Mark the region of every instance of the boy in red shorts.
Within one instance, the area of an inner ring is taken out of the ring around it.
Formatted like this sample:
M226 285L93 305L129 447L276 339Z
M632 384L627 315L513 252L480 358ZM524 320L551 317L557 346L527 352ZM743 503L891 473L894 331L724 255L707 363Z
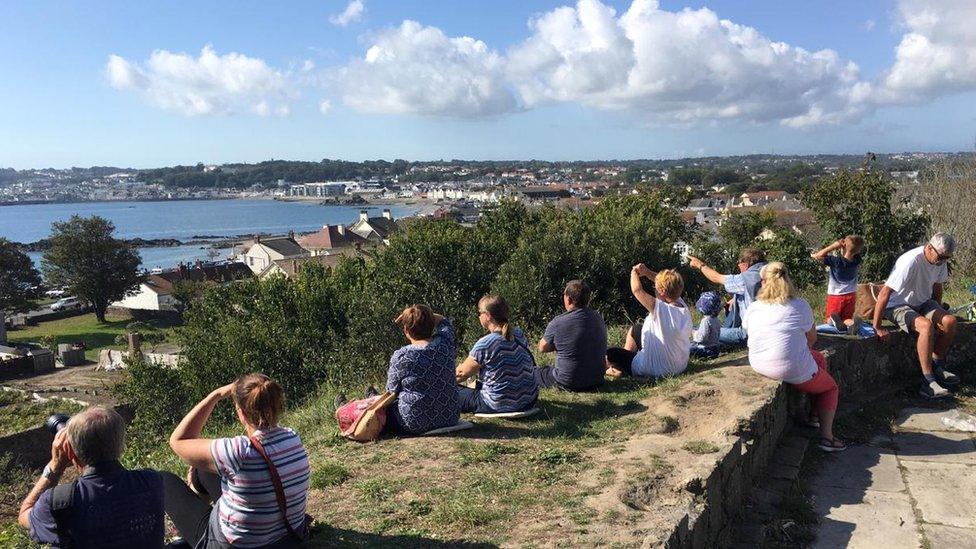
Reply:
M812 254L814 259L822 262L829 267L828 292L826 303L826 321L839 330L856 332L857 328L854 318L857 285L859 277L859 269L862 259L862 253L864 249L864 238L858 235L849 235ZM840 250L840 255L831 254L836 250Z

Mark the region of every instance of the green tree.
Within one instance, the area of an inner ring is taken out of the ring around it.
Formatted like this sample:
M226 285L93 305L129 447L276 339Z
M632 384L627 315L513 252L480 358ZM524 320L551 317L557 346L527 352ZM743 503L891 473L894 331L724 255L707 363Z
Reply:
M801 195L802 202L812 210L817 221L824 230L828 242L849 234L860 234L864 236L866 245L864 259L861 269L863 281L881 280L887 276L897 257L907 249L923 241L929 226L929 219L926 214L909 208L903 203L893 203L894 189L889 176L884 172L873 169L869 163L860 170L842 170L834 176L821 179L804 189Z
M0 238L0 311L7 310L18 312L31 309L34 304L33 300L36 296L38 288L41 282L40 276L29 257L18 248L15 244L4 238Z
M728 250L730 254L737 256L740 248L755 245L756 239L767 229L772 229L776 219L775 212L764 210L741 212L734 211L725 218L719 228L719 237Z
M781 227L772 229L772 234L766 239L757 241L755 245L765 252L768 261L779 261L784 263L788 268L790 276L797 287L803 288L822 283L824 278L824 269L811 259L809 248L799 235L789 228Z
M123 241L113 237L115 227L111 222L98 216L87 218L72 216L67 222L53 222L49 248L44 254L42 264L43 275L50 285L65 287L73 295L90 302L100 323L105 321L105 311L110 303L121 299L141 281L142 277L139 271L140 256Z

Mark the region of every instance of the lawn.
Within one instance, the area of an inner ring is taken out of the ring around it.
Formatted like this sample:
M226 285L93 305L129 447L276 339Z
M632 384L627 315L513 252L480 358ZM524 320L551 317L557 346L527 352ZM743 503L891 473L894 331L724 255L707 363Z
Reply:
M85 356L88 360L97 362L99 350L106 348L120 348L115 342L117 336L124 334L128 325L134 321L108 318L106 323L99 323L96 318L94 312L82 315L40 323L35 326L29 326L21 329L8 331L8 338L11 342L24 343L41 343L47 338L53 337L55 344L66 343L84 342L86 346ZM158 326L168 338L171 334L172 328L168 326Z

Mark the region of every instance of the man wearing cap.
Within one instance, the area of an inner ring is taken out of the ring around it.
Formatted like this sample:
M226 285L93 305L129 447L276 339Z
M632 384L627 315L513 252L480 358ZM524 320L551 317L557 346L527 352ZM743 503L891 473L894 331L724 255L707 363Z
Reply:
M929 398L941 398L950 395L946 387L953 387L959 383L959 377L945 369L946 356L955 336L957 319L943 308L941 304L944 284L948 278L947 262L951 258L955 248L954 236L946 233L937 233L923 246L907 251L898 258L883 288L879 293L874 313L873 325L879 337L885 338L889 332L880 326L882 317L892 321L903 331L918 334L917 351L924 379L920 394Z

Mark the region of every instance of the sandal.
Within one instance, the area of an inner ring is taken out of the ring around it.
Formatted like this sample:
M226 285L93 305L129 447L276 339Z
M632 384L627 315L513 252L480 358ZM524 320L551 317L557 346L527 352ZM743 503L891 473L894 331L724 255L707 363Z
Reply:
M832 439L821 437L818 446L822 451L827 452L840 452L845 450L848 448L846 444L836 438Z

